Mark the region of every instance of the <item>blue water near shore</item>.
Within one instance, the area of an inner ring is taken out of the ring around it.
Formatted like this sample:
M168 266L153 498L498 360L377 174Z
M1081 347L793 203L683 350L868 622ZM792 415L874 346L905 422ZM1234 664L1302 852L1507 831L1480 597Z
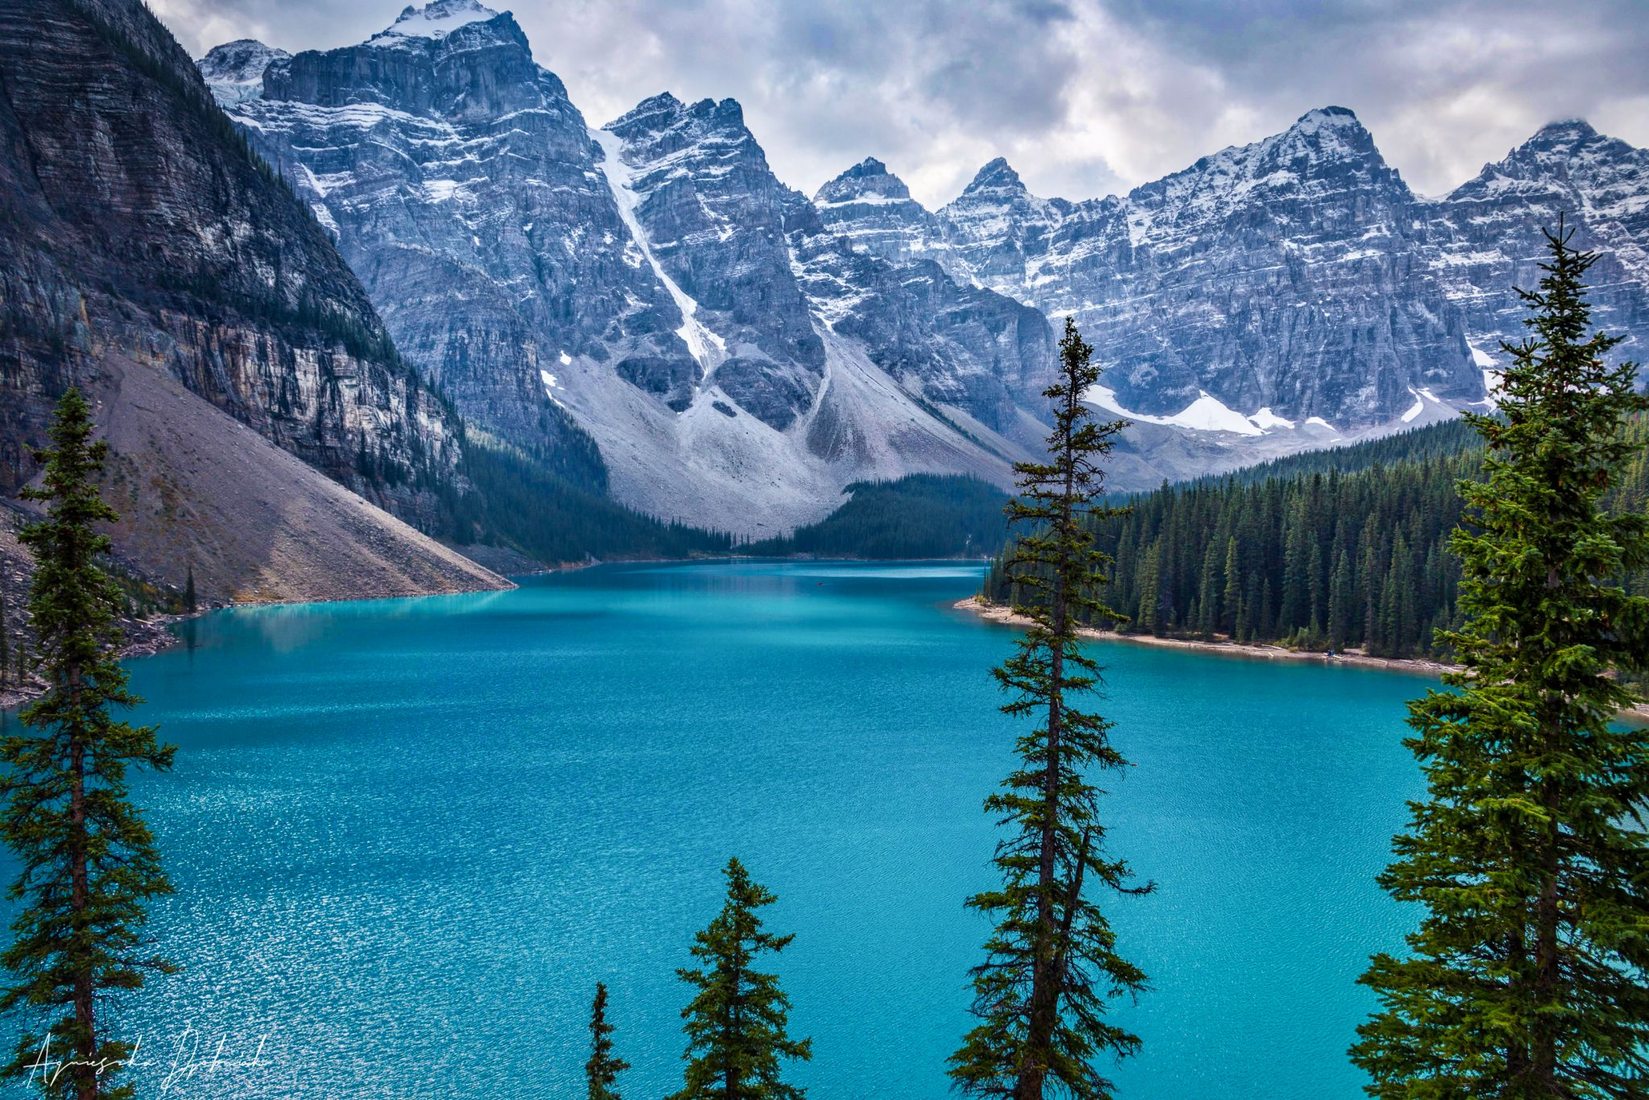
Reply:
M724 861L735 853L780 897L767 919L797 939L776 965L793 1000L793 1031L814 1037L815 1059L792 1073L815 1100L945 1097L944 1061L968 1023L965 978L987 929L961 902L989 882L993 831L979 804L1009 767L1014 733L987 670L1010 650L1013 634L949 608L978 584L975 566L790 563L604 567L529 581L511 593L232 611L193 623L194 645L131 664L142 717L180 747L175 772L136 781L177 891L157 906L151 930L182 973L156 980L121 1012L121 1031L141 1037L140 1095L303 1099L580 1097L592 984L608 982L627 1096L657 1098L680 1086L682 967L692 935L718 909ZM1415 677L1351 668L1257 661L1103 643L1115 740L1135 764L1105 799L1113 847L1159 887L1149 898L1104 898L1125 953L1149 971L1153 991L1118 1014L1145 1039L1142 1053L1114 1070L1119 1096L1133 1100L1353 1100L1362 1079L1344 1057L1372 997L1354 983L1371 951L1397 947L1409 916L1372 884L1420 780L1402 741L1403 703L1426 685Z

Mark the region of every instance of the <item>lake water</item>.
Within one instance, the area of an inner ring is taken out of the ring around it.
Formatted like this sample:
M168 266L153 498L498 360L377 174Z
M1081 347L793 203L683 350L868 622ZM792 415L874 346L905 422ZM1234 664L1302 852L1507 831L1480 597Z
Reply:
M686 947L720 905L722 864L735 853L780 897L767 919L797 939L776 965L793 1002L793 1033L814 1037L815 1059L792 1073L814 1099L947 1096L944 1062L968 1023L965 977L987 930L962 899L991 881L992 828L979 804L1009 766L1014 731L987 670L1011 649L1012 633L950 610L979 580L974 566L792 563L605 567L534 580L513 593L232 611L194 623L195 643L131 665L143 718L180 746L175 772L136 782L178 892L157 906L151 929L182 973L155 981L123 1011L122 1030L142 1037L141 1096L271 1098L580 1097L593 982L608 982L626 1097L657 1098L679 1086ZM1143 1053L1114 1070L1120 1096L1137 1100L1352 1100L1362 1080L1344 1054L1372 1000L1354 981L1371 951L1398 946L1408 916L1372 884L1420 778L1401 741L1403 704L1425 681L1367 670L1241 660L1122 644L1103 644L1115 740L1136 764L1105 800L1114 848L1159 885L1155 896L1101 900L1154 990L1120 1015L1144 1038Z

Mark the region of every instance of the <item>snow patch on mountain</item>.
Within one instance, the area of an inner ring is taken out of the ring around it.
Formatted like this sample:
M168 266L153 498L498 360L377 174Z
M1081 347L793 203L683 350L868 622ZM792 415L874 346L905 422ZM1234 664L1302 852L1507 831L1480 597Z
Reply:
M1264 435L1267 430L1253 419L1231 409L1205 391L1181 411L1171 416L1160 416L1130 411L1121 404L1114 390L1102 385L1094 385L1084 396L1085 401L1130 420L1177 427L1199 432L1223 432L1246 436ZM1274 416L1268 408L1262 411L1272 423L1292 424Z
M275 61L290 58L291 54L251 39L241 39L215 47L196 63L218 104L227 110L262 96L264 71Z
M369 39L367 44L380 47L395 45L408 40L440 40L461 27L495 18L499 13L473 0L436 0L422 8L412 5L407 6L391 26Z
M633 173L622 158L623 140L611 131L592 129L590 135L603 151L604 159L600 167L611 191L621 218L645 260L675 302L684 322L676 331L707 376L726 355L726 341L698 320L699 303L682 290L655 257L648 235L636 216L635 210L639 200L632 186Z

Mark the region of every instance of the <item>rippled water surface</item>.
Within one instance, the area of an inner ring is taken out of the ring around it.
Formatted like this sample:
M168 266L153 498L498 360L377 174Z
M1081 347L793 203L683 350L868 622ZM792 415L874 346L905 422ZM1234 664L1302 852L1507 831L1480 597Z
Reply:
M507 594L233 611L194 624L195 645L132 664L142 715L180 747L175 772L137 782L178 892L157 907L152 929L182 973L156 981L124 1011L123 1031L143 1036L142 1096L284 1098L581 1096L588 1002L596 979L609 983L627 1097L657 1098L679 1086L685 949L719 905L721 865L735 853L781 898L768 919L798 937L779 962L797 1033L814 1037L815 1060L793 1072L814 1099L947 1096L943 1065L968 1021L965 975L986 930L960 903L989 881L993 831L979 804L1008 766L1015 727L1000 715L988 668L1008 652L1013 635L949 609L977 586L978 568L954 565L721 564L606 567L531 581ZM1150 898L1107 900L1125 951L1150 972L1154 991L1121 1014L1146 1040L1142 1054L1115 1070L1120 1096L1140 1100L1352 1100L1361 1080L1343 1055L1371 999L1353 983L1369 951L1398 945L1406 916L1371 884L1419 778L1401 743L1403 703L1424 681L1366 670L1268 663L1109 643L1103 646L1116 739L1136 764L1106 799L1114 847L1160 887Z

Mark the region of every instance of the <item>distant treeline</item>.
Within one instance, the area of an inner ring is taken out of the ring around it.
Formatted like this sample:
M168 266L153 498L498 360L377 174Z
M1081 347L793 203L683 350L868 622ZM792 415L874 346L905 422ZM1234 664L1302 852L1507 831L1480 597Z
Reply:
M1280 643L1311 649L1359 648L1386 657L1447 656L1433 648L1434 628L1455 623L1459 565L1447 549L1448 535L1462 520L1457 481L1480 476L1482 451L1468 425L1445 425L1330 453L1297 456L1227 477L1168 487L1131 498L1129 514L1096 521L1099 547L1117 560L1108 597L1113 608L1130 619L1124 630L1162 635ZM1611 507L1644 509L1649 502L1649 477L1641 455L1624 474ZM1007 589L1000 556L987 574L983 592L992 600L1013 601L1019 594ZM1638 420L1627 428L1634 440L1649 441L1649 421ZM1649 577L1629 578L1634 590L1649 589Z
M1196 479L1197 483L1221 483L1232 480L1247 484L1259 483L1273 479L1286 479L1317 473L1356 473L1368 469L1388 467L1401 462L1414 462L1447 457L1483 448L1481 437L1467 422L1458 419L1407 430L1377 439L1345 446L1294 454L1246 467L1228 474Z
M660 520L625 507L605 496L578 487L542 459L472 441L465 451L462 470L470 490L454 503L461 544L478 538L485 543L504 545L544 562L572 562L593 559L676 558L728 553L733 541L731 535Z
M910 559L990 556L1000 551L1008 535L1004 510L1008 494L992 484L967 476L922 474L887 482L858 482L845 488L851 498L823 521L801 528L787 538L765 540L738 548L742 552L760 556L808 555L876 559Z

